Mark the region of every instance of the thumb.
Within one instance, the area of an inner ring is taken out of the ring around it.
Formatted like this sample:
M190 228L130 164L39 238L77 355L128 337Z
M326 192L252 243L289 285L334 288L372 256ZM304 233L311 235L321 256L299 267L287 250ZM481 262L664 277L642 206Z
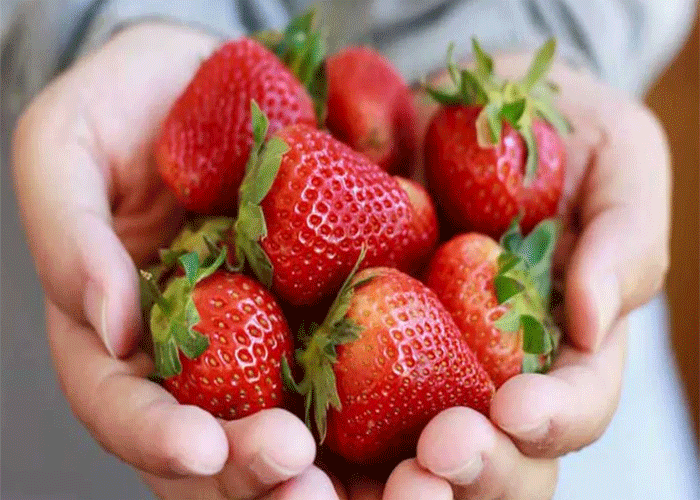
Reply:
M40 280L49 299L78 322L88 322L101 337L107 350L114 356L124 356L132 350L141 329L138 281L134 264L112 228L108 196L109 178L106 158L100 158L96 140L92 135L88 120L82 114L77 92L62 92L63 82L59 77L25 112L18 122L13 139L13 163L15 186L21 214Z
M607 139L602 142L582 184L581 215L582 230L574 249L566 276L566 307L571 339L579 348L596 351L618 317L647 302L663 285L669 261L670 189L669 156L665 137L659 124L648 111L639 105L625 109L625 115L608 124Z

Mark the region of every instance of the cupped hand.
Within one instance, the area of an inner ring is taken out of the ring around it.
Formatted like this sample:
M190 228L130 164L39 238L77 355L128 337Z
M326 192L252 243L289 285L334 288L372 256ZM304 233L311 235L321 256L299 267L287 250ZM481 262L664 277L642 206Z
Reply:
M450 499L484 499L537 500L551 498L556 488L557 457L589 445L602 435L617 408L622 382L627 340L626 314L649 300L662 286L668 266L670 195L669 156L665 136L658 122L641 103L584 73L556 63L549 76L561 87L558 105L575 129L567 139L568 159L565 190L560 207L563 230L555 257L554 278L565 300L558 313L565 327L564 344L548 374L521 374L507 381L494 395L489 419L468 408L452 408L436 416L423 431L417 447L417 456L398 465L384 484L373 479L353 477L345 481L350 500ZM507 55L495 59L497 73L514 77L524 74L532 55ZM425 127L436 106L419 94L418 99L421 120Z
M153 23L134 26L122 31L96 52L85 57L47 87L26 109L14 134L13 159L16 190L30 246L45 293L48 336L58 378L75 414L104 448L140 470L156 494L165 498L232 498L319 499L336 498L327 475L311 465L315 456L314 440L301 421L283 409L267 410L238 421L222 422L199 408L178 404L170 394L147 378L153 369L151 358L137 347L142 332L137 269L172 239L182 224L184 214L158 177L150 150L160 122L199 64L219 44L215 38L186 28Z

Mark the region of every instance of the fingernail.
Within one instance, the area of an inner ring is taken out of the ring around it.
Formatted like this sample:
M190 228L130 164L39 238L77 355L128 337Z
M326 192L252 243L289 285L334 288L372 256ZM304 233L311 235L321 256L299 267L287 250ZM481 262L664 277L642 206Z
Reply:
M483 470L483 460L480 454L479 454L458 468L454 470L443 473L434 472L435 474L444 478L453 484L464 486L471 484L476 480Z
M299 474L301 471L290 469L282 466L273 460L264 452L258 452L255 456L249 466L249 468L258 480L265 485L273 485L291 478Z
M512 436L526 442L533 442L540 441L547 436L550 426L549 420L545 420L545 421L534 423L511 429L506 428L502 429Z
M96 330L111 357L116 357L109 338L107 315L107 302L106 297L101 286L90 280L86 287L84 298L84 306L85 314L90 324Z
M603 340L612 327L619 314L621 305L620 289L616 274L607 274L597 283L594 282L593 294L598 318L593 345L594 352L598 350Z

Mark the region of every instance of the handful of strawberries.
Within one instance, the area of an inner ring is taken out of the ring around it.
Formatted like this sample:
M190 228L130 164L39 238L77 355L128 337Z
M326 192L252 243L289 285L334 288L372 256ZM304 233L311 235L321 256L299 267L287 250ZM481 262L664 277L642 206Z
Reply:
M168 114L154 147L160 175L192 216L179 236L150 269L142 271L145 313L149 321L158 378L181 403L198 405L221 419L236 419L275 405L300 410L321 441L340 456L359 464L391 463L414 451L419 432L440 410L465 405L487 414L494 391L509 378L524 371L546 371L556 353L559 335L550 315L550 267L558 232L554 217L564 181L565 154L561 137L568 125L550 104L551 87L542 83L554 53L554 41L546 43L521 82L502 81L493 74L493 63L474 41L476 70L459 69L447 56L452 89L426 88L441 104L423 137L419 137L411 91L389 61L369 48L351 47L328 57L311 12L293 21L284 33L267 32L226 42L203 63ZM411 164L421 142L428 189L408 177L414 172Z

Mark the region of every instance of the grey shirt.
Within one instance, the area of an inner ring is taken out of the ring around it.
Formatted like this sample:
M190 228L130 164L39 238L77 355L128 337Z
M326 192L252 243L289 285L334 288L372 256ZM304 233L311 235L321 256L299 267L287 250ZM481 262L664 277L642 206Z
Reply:
M454 41L458 53L468 53L473 34L490 50L508 50L534 47L551 35L558 37L560 53L572 63L586 66L612 85L639 96L660 72L685 39L694 16L695 0L335 0L321 3L321 12L332 33L330 44L333 49L348 43L372 44L391 59L408 80L416 79L443 63L447 41ZM16 110L29 100L48 80L82 53L96 48L125 24L156 18L190 25L228 38L264 28L285 26L290 17L311 4L310 0L203 0L185 2L177 0L79 0L14 2L2 2L5 15L14 8L15 16L3 16L3 90L9 93L3 104Z

